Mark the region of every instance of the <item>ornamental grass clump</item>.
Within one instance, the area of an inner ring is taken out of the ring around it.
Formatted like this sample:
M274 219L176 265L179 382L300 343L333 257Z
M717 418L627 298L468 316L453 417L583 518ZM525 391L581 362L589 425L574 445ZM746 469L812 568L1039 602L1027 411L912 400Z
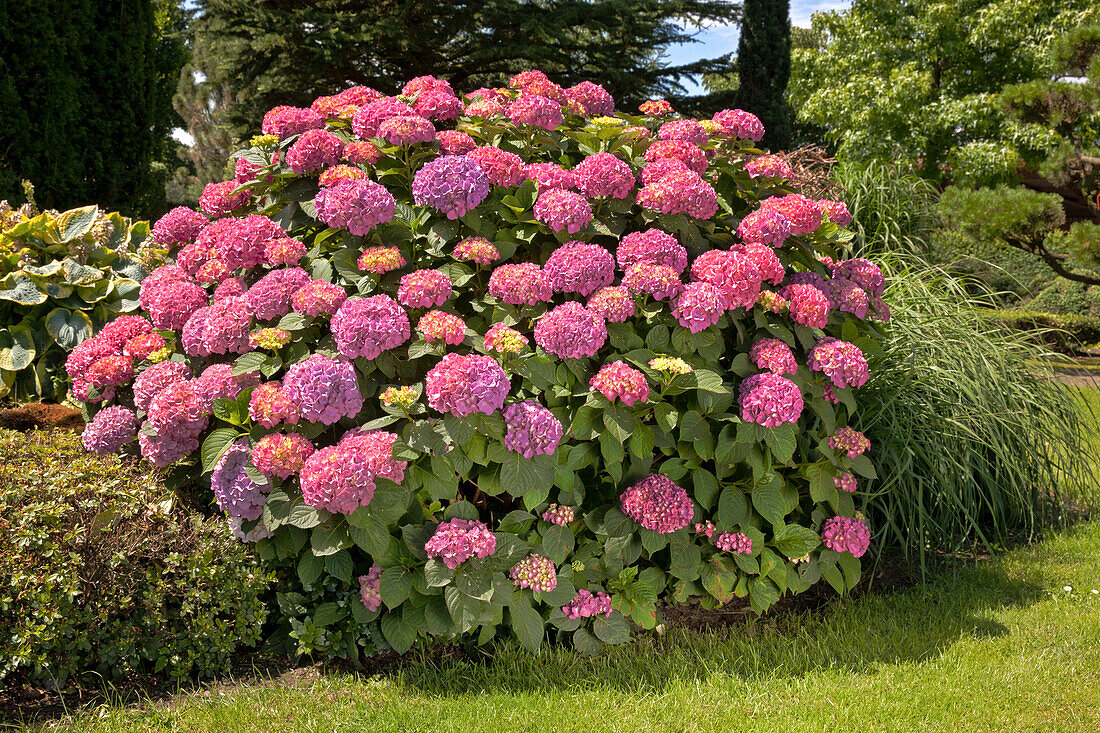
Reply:
M851 428L880 320L886 317L881 275L872 262L839 260L837 248L851 237L835 221L838 204L797 195L783 182L784 169L754 147L763 126L749 113L728 109L707 120L684 119L664 100L645 103L638 114L617 111L608 92L588 82L565 91L539 72L524 72L504 87L458 96L444 80L420 76L394 98L361 86L303 109L280 107L265 116L263 135L237 153L239 178L208 187L201 217L175 212L157 227L176 262L156 270L142 289L142 315L127 326L138 337L155 333L165 345L125 351L119 339L93 338L69 366L97 416L85 437L89 449L135 451L180 478L205 474L233 530L281 574L276 649L350 657L411 646L418 641L492 638L509 632L533 650L550 634L569 637L585 653L628 640L631 626L655 627L658 603L696 602L709 609L745 597L757 612L822 580L842 592L858 582L865 544L856 477L876 474Z

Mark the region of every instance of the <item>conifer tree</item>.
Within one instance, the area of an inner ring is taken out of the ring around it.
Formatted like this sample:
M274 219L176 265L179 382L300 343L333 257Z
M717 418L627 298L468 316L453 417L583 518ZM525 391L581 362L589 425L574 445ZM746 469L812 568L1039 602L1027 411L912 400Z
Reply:
M785 94L791 68L791 36L789 14L789 0L745 0L737 58L740 79L737 106L756 115L763 121L766 132L762 145L773 150L787 149L790 144L791 130Z

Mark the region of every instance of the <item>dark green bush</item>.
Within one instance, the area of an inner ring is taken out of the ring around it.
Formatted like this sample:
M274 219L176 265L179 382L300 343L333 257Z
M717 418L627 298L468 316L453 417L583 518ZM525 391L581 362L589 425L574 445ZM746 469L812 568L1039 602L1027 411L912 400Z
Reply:
M211 674L224 669L233 651L257 643L268 612L260 598L271 582L250 551L231 538L223 522L187 514L176 507L149 473L112 456L102 457L85 453L78 433L64 431L24 433L0 430L0 680L13 673L27 680L60 683L79 672L94 671L110 678L131 671L162 671L175 676Z
M990 310L985 315L989 320L1006 327L1028 333L1032 340L1040 342L1062 353L1075 353L1086 347L1100 343L1100 317L1085 315L1062 315L1026 310Z
M1063 279L1059 279L1046 287L1025 305L1026 310L1052 314L1100 317L1100 287L1087 285Z

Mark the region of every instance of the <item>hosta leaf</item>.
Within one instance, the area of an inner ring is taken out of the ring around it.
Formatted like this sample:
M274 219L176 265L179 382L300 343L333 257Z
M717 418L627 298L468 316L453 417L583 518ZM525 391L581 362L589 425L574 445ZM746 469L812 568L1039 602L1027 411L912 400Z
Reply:
M57 344L67 351L71 351L77 345L92 335L93 328L91 319L83 311L70 311L64 308L55 308L47 314L45 321L46 330Z

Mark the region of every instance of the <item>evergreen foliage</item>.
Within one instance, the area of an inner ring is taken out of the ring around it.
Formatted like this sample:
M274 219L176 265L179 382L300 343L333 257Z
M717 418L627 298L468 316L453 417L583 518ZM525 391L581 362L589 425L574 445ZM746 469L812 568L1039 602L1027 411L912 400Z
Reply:
M789 149L791 139L791 128L785 95L791 68L791 32L789 16L789 0L746 0L738 50L739 86L737 106L758 116L763 123L766 131L762 146L775 150Z

